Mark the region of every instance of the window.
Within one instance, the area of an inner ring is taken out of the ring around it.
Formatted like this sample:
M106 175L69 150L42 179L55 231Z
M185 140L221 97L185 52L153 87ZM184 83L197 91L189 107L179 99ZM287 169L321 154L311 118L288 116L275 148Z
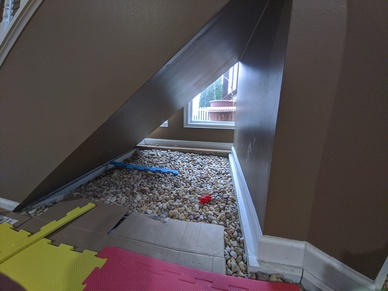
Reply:
M238 62L236 64L205 89L205 90L193 98L193 100L186 105L184 109L184 113L185 127L198 128L234 129L234 124L236 107L237 91Z
M163 122L160 126L161 127L168 127L168 120L167 120Z

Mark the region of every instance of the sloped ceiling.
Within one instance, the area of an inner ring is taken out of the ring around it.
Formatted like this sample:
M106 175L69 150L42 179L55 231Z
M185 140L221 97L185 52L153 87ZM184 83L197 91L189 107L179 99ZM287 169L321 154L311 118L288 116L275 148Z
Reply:
M41 89L48 85L53 101L41 106L62 106L62 98L74 98L73 105L81 104L82 108L75 107L75 117L70 110L56 112L61 115L68 114L67 119L80 119L76 123L59 125L57 137L61 138L63 130L65 139L73 138L73 133L81 135L65 149L74 149L66 157L66 151L58 151L64 159L56 159L50 166L55 166L46 177L35 177L36 187L31 190L23 189L20 208L42 198L58 188L116 157L133 147L208 85L214 79L225 71L239 59L264 8L267 1L230 1L220 12L215 14L226 3L221 1L209 6L210 2L186 1L178 5L182 1L133 1L137 5L135 10L125 1L116 3L114 8L107 8L104 0L94 3L87 1L91 6L102 6L113 14L117 13L124 17L115 24L123 28L124 32L119 34L114 31L103 33L105 29L101 23L106 15L99 11L98 17L94 16L83 35L75 35L69 44L53 32L50 36L54 38L52 45L60 54L39 55L40 59L45 65L44 72L48 74L56 74L59 69L63 76L62 68L57 68L57 58L68 60L70 66L65 66L68 74L64 80L55 79L53 84L42 83L33 89L44 93L47 97L47 91ZM52 137L40 135L42 148L34 162L51 158L44 155L44 148L52 145ZM38 21L50 23L47 19L50 9L59 9L52 4L45 3L38 12ZM94 129L96 122L87 130L80 132L76 126L82 127L83 119L97 116L101 124ZM61 20L65 21L65 13L78 13L68 5L58 1L57 5L61 6ZM75 84L79 89L70 97L64 86ZM101 105L111 109L93 112L95 105ZM84 100L85 93L104 97ZM98 73L99 79L89 79L91 70ZM93 40L92 44L82 39L86 32ZM74 65L85 60L92 65L84 67ZM134 46L145 54L136 55L132 52ZM59 31L52 30L61 35L69 32L58 27ZM184 26L186 18L190 21L189 29ZM54 112L50 117L56 125L56 116ZM94 50L98 51L92 58L88 53ZM118 34L125 44L117 43ZM27 39L27 43L35 44L35 40ZM35 67L37 61L28 60ZM109 118L106 113L114 109ZM128 99L124 103L120 103L123 98ZM130 16L131 24L125 16ZM131 33L125 31L129 26ZM50 155L55 156L55 149ZM200 20L194 21L201 15Z

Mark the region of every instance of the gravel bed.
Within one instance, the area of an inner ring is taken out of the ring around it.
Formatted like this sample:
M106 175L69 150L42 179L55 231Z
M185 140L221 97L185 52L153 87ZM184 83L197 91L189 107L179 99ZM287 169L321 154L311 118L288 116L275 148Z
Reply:
M68 195L127 207L129 213L133 211L144 213L158 219L170 218L193 222L199 222L210 223L224 226L224 252L227 275L246 277L253 279L293 283L279 274L253 273L247 274L246 256L244 250L244 238L241 231L237 205L228 158L224 156L204 155L174 151L153 149L151 150L138 150L128 159L123 162L145 166L170 169L179 171L178 175L121 168L114 168L109 170L95 179L81 186ZM26 209L25 214L36 216L45 211L49 205ZM212 200L204 204L200 204L200 198L205 195L211 195Z
M146 166L178 170L178 175L121 168L111 169L99 177L75 190L71 195L104 202L104 203L120 205L128 207L129 211L134 211L162 218L169 218L187 221L210 223L224 226L225 257L227 268L227 274L243 277L247 276L246 258L244 252L244 239L241 232L235 195L227 157L161 150L137 150L130 159L123 162ZM200 196L210 194L213 200L205 204L200 204Z

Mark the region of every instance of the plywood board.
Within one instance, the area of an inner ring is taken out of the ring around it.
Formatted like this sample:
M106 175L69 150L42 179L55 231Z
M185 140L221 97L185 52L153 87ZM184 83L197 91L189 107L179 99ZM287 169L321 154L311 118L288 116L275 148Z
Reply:
M21 225L30 219L30 217L28 216L23 215L1 208L0 209L0 224L6 222L10 224L14 225L14 227L17 227Z
M164 260L168 257L167 261L178 264L203 270L225 274L224 245L224 227L211 224L187 222L178 220L171 219L166 223L151 218L144 214L133 212L115 229L110 233L109 237L103 244L104 247L111 245L118 246L133 251L137 253ZM168 256L172 253L172 257Z
M203 270L225 274L224 245L224 227L211 224L189 222L171 219L166 223L153 219L147 215L134 212L129 215L119 224L118 224L128 209L119 206L97 203L96 207L47 237L56 245L63 243L74 246L75 251L90 250L99 251L108 246L114 246L129 250L150 257ZM84 199L64 201L57 204L37 218L32 218L18 228L34 233L38 232L40 228L51 221L56 220L74 208L85 205L91 201Z

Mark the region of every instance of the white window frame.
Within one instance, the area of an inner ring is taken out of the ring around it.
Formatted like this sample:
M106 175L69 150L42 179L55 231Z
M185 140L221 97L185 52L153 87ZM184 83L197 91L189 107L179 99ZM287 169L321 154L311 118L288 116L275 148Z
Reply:
M232 129L232 131L235 127L235 122L233 121L196 121L192 120L193 106L193 101L191 101L185 105L184 110L184 127L187 128L194 128L215 129ZM238 65L236 68L237 63L233 66L235 71L234 82L234 89L237 89L237 85ZM230 91L233 91L233 88L230 88Z
M187 128L194 128L215 129L231 129L233 130L235 126L235 122L231 121L205 121L207 122L199 121L195 121L191 120L192 112L192 101L190 101L184 108L184 127Z

